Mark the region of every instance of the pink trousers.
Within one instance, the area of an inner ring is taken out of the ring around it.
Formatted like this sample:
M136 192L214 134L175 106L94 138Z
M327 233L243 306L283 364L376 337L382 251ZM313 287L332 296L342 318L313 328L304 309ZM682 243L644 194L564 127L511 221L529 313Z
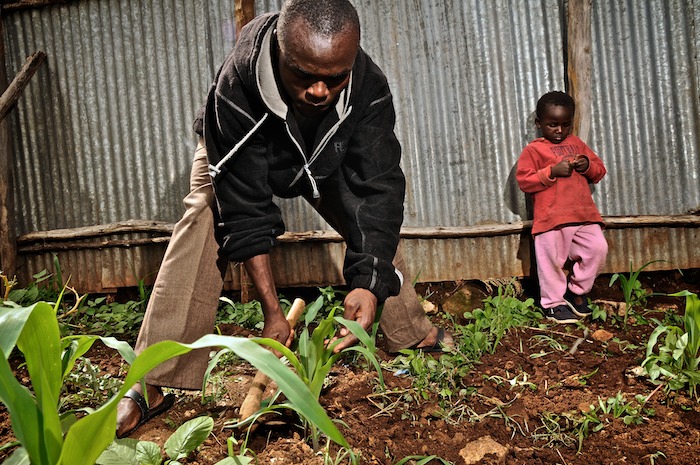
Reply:
M541 297L541 307L546 308L551 308L565 303L564 296L567 289L567 275L563 269L568 258L573 262L573 268L568 280L568 287L574 294L581 295L588 293L592 287L595 279L600 273L605 263L608 250L608 245L600 225L595 224L569 226L536 235L534 239L538 275Z

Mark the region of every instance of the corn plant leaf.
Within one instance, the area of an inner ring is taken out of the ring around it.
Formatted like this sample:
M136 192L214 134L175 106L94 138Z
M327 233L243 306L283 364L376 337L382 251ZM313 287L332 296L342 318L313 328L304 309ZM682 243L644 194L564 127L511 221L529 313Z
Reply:
M2 465L31 465L30 459L26 451L23 447L18 448L20 449L15 450L9 458L4 461Z
M24 327L25 323L32 311L34 307L21 307L17 308L11 307L2 307L0 310L0 347L6 359L10 357L11 352L16 345L18 339Z
M15 378L8 361L3 356L0 360L0 399L9 412L14 434L23 446L25 452L34 464L45 464L44 458L41 433L43 428L40 421L41 413L35 400L27 388L21 385Z
M211 417L205 416L192 419L186 422L177 429L175 433L169 437L164 446L166 453L171 459L178 460L186 457L200 445L204 442L213 429L214 422Z
M60 352L60 336L57 321L52 307L43 301L28 307L27 311L20 312L24 320L13 319L5 320L4 324L12 326L21 326L21 331L16 340L17 347L23 352L35 396L33 396L24 388L18 388L19 384L11 371L4 377L3 384L7 383L7 388L11 390L14 401L24 407L12 407L6 403L10 412L13 428L22 431L23 438L17 435L25 448L33 464L54 464L58 458L63 444L62 428L58 412L58 401L62 384ZM10 368L4 356L3 371ZM6 395L0 392L0 397L5 402ZM10 334L16 334L16 329L11 329Z
M292 403L312 422L332 440L342 446L348 447L346 441L309 390L298 377L269 351L260 346L257 341L245 338L211 335L206 335L191 344L182 344L172 341L162 341L146 348L134 361L125 379L122 389L109 401L93 413L79 420L70 430L66 436L61 458L60 465L91 465L112 440L116 423L116 405L131 386L140 380L149 371L164 361L192 350L207 347L227 347L274 380Z
M324 297L325 296L321 295L311 304L306 308L305 313L305 326L309 327L308 326L315 318L318 312L323 306L324 301Z

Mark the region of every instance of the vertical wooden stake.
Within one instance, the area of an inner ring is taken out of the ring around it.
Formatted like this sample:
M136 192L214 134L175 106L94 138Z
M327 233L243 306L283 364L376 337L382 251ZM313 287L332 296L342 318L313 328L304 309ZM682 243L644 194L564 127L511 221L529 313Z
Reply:
M243 26L244 26L255 17L255 0L235 0L235 11L236 31L237 37Z
M569 0L567 11L567 76L569 93L574 99L576 103L576 112L573 132L583 140L587 142L590 130L591 110L592 39L591 28L591 20L592 0Z
M235 6L236 36L238 37L242 28L255 17L255 0L235 0ZM247 303L249 300L249 291L250 281L244 265L240 264L239 268L240 278L241 300L242 303Z
M5 275L11 278L16 272L16 244L15 213L13 197L14 188L13 177L14 162L11 142L7 120L0 120L0 269L4 271ZM4 90L8 87L7 71L5 65L5 53L4 30L2 13L0 10L0 88Z

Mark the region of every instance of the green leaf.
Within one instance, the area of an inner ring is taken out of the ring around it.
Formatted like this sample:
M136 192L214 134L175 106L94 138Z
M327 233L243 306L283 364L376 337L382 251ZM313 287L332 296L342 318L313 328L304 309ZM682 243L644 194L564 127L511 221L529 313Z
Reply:
M216 463L215 465L248 465L252 463L254 459L253 458L239 455L234 457L228 457Z
M160 465L162 462L161 449L156 443L149 441L139 441L136 445L136 457L139 465Z
M26 451L22 446L12 453L10 457L4 461L2 465L31 465L30 459Z
M96 461L96 464L101 465L139 465L142 463L137 459L136 446L139 440L128 438L114 440L101 454Z
M211 417L206 416L194 418L188 421L178 428L174 434L168 438L164 446L167 455L172 459L178 460L184 458L204 442L213 429L214 422Z
M5 358L9 358L12 350L15 346L25 324L34 307L22 307L18 308L6 307L0 307L0 347Z

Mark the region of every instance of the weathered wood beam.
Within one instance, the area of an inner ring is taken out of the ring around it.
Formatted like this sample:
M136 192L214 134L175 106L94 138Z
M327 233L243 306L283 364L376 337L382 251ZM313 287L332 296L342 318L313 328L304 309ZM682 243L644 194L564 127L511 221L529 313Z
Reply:
M238 34L243 27L255 17L255 0L235 0L234 10L236 26L236 33Z
M78 1L76 0L2 0L0 3L0 7L3 12L9 12L35 8L39 8L52 5L63 4Z
M588 140L591 122L591 95L592 53L591 16L592 0L568 0L567 17L566 39L567 47L567 86L569 94L573 97L576 103L576 112L574 120L574 131L584 142Z
M13 196L14 188L13 173L14 163L12 151L12 145L7 121L0 120L0 268L8 277L12 277L16 272L16 242L15 216ZM5 64L5 57L4 24L2 12L0 10L0 88L5 88L7 84L7 74Z
M236 36L238 37L242 28L255 17L255 0L235 0L234 9L236 28ZM247 274L245 267L241 266L240 269L240 278L241 300L242 303L247 303L249 300L249 292L250 280Z
M39 67L46 60L46 54L42 51L37 51L31 55L26 59L24 64L18 73L0 97L0 120L4 119L16 104L20 96Z
M36 232L23 235L17 239L20 254L39 251L91 249L110 247L130 247L167 242L174 226L172 223L139 220L132 220L118 223L81 228ZM532 221L519 221L506 224L481 225L458 227L401 228L401 239L441 239L491 237L529 233ZM664 227L669 228L700 228L700 215L678 215L676 216L653 216L603 217L607 229L626 229ZM330 230L314 230L301 232L286 232L277 239L282 243L343 242L342 238L337 232ZM130 233L151 233L159 236L149 238L127 239L100 238L104 236Z

